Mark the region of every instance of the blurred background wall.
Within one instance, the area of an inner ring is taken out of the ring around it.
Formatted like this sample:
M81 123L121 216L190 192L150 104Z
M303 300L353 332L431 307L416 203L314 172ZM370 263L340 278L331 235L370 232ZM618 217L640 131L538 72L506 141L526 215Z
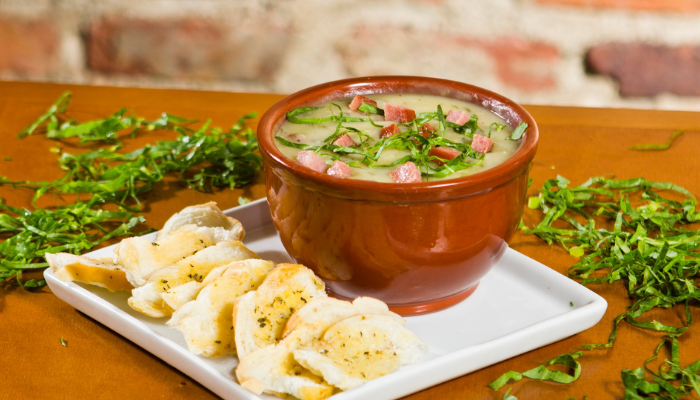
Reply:
M0 0L0 79L115 85L287 93L326 81L355 76L383 74L416 74L464 81L494 90L523 103L544 104L700 110L700 0L494 0L472 1L448 0L110 0Z

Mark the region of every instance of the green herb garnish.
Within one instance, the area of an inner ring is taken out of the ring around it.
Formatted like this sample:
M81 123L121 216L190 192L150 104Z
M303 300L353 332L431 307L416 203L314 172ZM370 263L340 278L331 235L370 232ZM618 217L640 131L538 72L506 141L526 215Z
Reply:
M209 127L209 120L198 130L179 127L186 132L180 134L176 140L161 141L127 153L119 153L121 146L117 145L76 155L62 153L59 159L60 168L67 171L63 178L50 182L14 181L0 176L0 184L9 184L36 190L34 202L45 193L87 193L105 202L111 202L130 210L136 210L140 205L139 195L151 190L154 184L162 180L167 173L174 173L186 185L201 191L211 192L213 187L239 187L251 182L261 167L261 157L256 153L258 145L255 135L250 129L243 129L244 121L255 116L249 113L228 131ZM127 198L133 200L137 208L126 203Z
M652 382L647 381L642 368L621 371L626 390L626 398L635 399L652 394L671 399L700 394L700 360L682 369L678 360L678 339L692 323L691 305L697 305L700 298L700 231L692 229L688 226L700 220L700 212L696 211L696 201L693 195L685 189L672 183L648 181L642 178L623 180L593 178L578 187L569 188L570 182L561 176L546 182L540 191L538 207L544 214L543 220L533 228L524 228L526 232L536 235L549 244L558 243L572 254L582 258L568 270L571 277L581 279L583 284L624 282L633 301L629 309L615 319L612 331L606 343L588 344L524 373L510 371L491 383L491 388L498 389L509 381L527 377L565 383L574 381L580 375L580 364L575 360L583 355L582 351L612 347L621 321L639 328L668 333L647 363L658 356L659 349L665 344L671 344L672 356L657 373L652 373ZM672 326L654 320L648 321L641 318L648 311L658 308L666 309L683 303L685 311L685 323L681 326ZM574 374L564 374L546 367L553 364L564 364L573 370ZM659 189L675 192L675 197L686 197L681 201L660 196Z
M529 126L527 123L521 122L515 129L507 139L510 140L520 140Z
M292 123L299 124L314 124L318 123L331 121L336 122L367 122L368 118L348 117L344 117L342 114L342 109L340 116L332 115L328 117L318 118L298 118L295 116L314 110L319 109L324 107L303 107L290 111L287 115L287 120ZM340 107L336 104L332 103L330 107L334 106L340 109Z
M672 134L668 140L665 144L648 144L631 146L627 149L631 150L665 150L669 149L675 138L679 136L684 134L684 131L676 130Z
M150 121L140 117L126 115L126 108L122 108L107 118L79 123L65 114L71 99L71 92L66 92L36 121L26 128L18 135L20 139L32 134L43 126L47 137L53 139L65 139L76 137L83 143L99 141L110 143L118 143L118 133L126 132L133 137L138 131L152 131L158 129L169 129L184 133L185 129L180 129L198 120L178 117L164 113L160 118Z
M67 347L67 344L65 340L64 342L64 339L61 335L60 340L60 342L63 347Z
M88 250L114 237L141 234L132 229L146 219L128 211L111 211L103 210L99 207L102 203L94 199L90 201L79 201L71 205L58 207L52 210L39 208L33 211L14 207L4 204L0 198L0 235L6 239L0 243L0 280L15 278L20 285L29 289L45 285L44 279L39 281L31 280L23 283L20 278L23 271L42 269L49 265L42 258L47 253L69 252L75 254Z
M373 114L377 115L384 116L384 110L377 107L371 104L367 103L362 103L358 110L364 112L368 114Z
M29 126L22 131L18 136L18 138L22 138L28 135L30 135L43 124L48 121L57 121L56 115L65 113L67 107L70 102L71 98L71 92L66 92L42 115L34 122Z
M46 137L56 140L77 138L82 142L105 142L113 145L75 155L63 152L58 146L54 152L59 154L59 165L66 173L61 179L48 182L39 182L16 180L0 177L0 183L35 190L34 203L45 194L76 194L83 197L72 204L48 209L36 207L35 212L0 203L0 254L0 279L16 278L17 282L25 288L45 286L45 280L21 282L21 276L24 271L48 267L42 256L48 253L67 252L79 254L115 237L137 235L145 232L132 230L146 219L136 214L141 208L141 198L168 174L174 175L186 186L210 193L213 187L239 187L250 183L259 171L262 161L257 152L257 140L252 130L244 126L246 120L255 117L255 113L246 115L227 131L214 127L207 121L197 129L189 128L196 121L164 114L153 122L140 117L126 116L125 109L121 109L108 118L80 123L64 115L72 95L66 93L37 120L19 134L19 139L38 132L45 128ZM120 135L157 129L171 130L178 134L177 139L161 141L130 152L121 152Z
M301 124L314 124L324 122L337 122L336 130L324 140L324 144L319 146L292 142L278 136L274 138L283 145L301 150L308 150L331 157L332 161L346 155L353 155L360 158L353 161L345 161L352 166L363 164L369 167L393 167L410 161L416 164L426 178L444 178L461 170L480 164L484 155L474 151L468 143L454 142L445 138L444 133L447 127L455 132L472 137L478 128L478 118L474 116L462 126L446 121L440 105L436 112L420 113L414 121L396 124L400 126L408 127L407 131L377 140L372 139L365 131L342 124L348 122L370 122L379 129L383 126L374 124L371 118L360 118L346 117L339 105L332 103L329 107L332 116L317 118L298 118L297 116L310 111L321 109L323 107L304 107L293 110L287 114L287 120L292 123ZM431 149L439 146L449 147L460 151L462 155L451 160L446 160L430 155ZM385 149L395 149L407 151L407 155L389 164L379 164L379 160ZM347 133L357 134L360 139L358 146L351 147L339 146L332 144L338 137ZM421 132L423 125L437 119L440 129L427 139ZM383 115L383 110L364 102L358 109L368 114ZM498 130L503 127L496 123ZM445 164L436 164L435 160ZM340 113L335 113L336 108Z
M239 197L238 200L238 204L240 205L244 205L250 203L251 201L250 199L243 197Z

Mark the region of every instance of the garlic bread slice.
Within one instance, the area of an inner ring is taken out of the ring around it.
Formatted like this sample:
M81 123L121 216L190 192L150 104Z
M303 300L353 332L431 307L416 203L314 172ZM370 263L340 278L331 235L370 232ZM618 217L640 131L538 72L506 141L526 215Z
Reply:
M310 302L292 315L292 317L288 320L282 335L284 339L292 334L296 336L295 340L299 343L308 343L314 339L318 340L329 326L341 320L352 316L359 315L378 314L389 315L400 318L400 316L390 311L386 303L374 298L368 297L358 297L352 302L340 300L329 297L319 297Z
M45 254L47 262L57 278L64 281L74 281L102 287L107 289L112 292L120 290L132 290L133 287L126 278L125 272L120 265L114 264L111 258L92 259L67 253Z
M200 291L195 300L187 303L175 311L167 325L181 331L184 335L189 349L192 353L209 357L217 357L229 354L236 354L232 319L234 302L237 297L257 288L263 281L269 272L274 268L275 264L269 261L251 259L232 263L227 266L225 273L214 279L209 280L204 288Z
M222 228L199 227L195 225L185 225L154 242L138 237L124 239L115 249L114 262L122 266L130 283L135 287L146 285L147 277L157 270L173 264L219 242L225 241L236 240L236 235Z
M312 348L300 348L293 351L294 358L299 364L313 373L323 377L326 382L342 390L348 390L395 371L404 366L416 363L427 351L427 345L416 335L405 327L403 319L388 315L358 315L341 320L327 329L321 340L314 343Z
M333 394L334 388L323 381L323 379L302 367L293 357L293 350L296 346L295 341L283 341L277 344L258 349L242 359L235 372L241 386L259 396L264 392L284 398L289 394L303 400L318 400L327 398Z
M215 268L237 261L255 258L259 258L255 253L248 249L239 241L223 241L202 250L171 265L153 272L147 279L145 285L134 289L128 303L133 309L149 316L157 318L170 316L174 310L163 300L160 294L186 283L194 281L201 281Z
M287 393L302 398L301 394L310 398L323 398L311 396L327 395L331 393L319 388L317 378L312 380L314 374L293 359L293 352L300 348L314 348L315 343L321 340L326 330L337 322L352 316L363 315L384 315L401 320L399 316L389 311L385 303L369 297L359 297L352 303L328 297L317 297L294 313L287 323L283 333L284 337L278 344L262 348L251 353L242 359L236 371L236 376L244 387L259 394L263 391L283 397L282 393Z
M209 227L214 228L219 227L231 232L232 235L230 240L243 240L245 233L244 229L241 223L237 220L224 214L219 208L215 202L210 202L200 205L188 206L172 216L168 219L161 230L158 234L158 240L169 235L178 229L186 225L194 225L202 227Z
M298 264L280 264L271 271L257 290L253 292L249 292L237 299L234 307L233 318L236 348L240 359L244 358L248 354L260 348L276 343L282 338L282 332L287 321L294 312L316 297L326 297L325 284L310 269Z
M192 281L172 288L163 293L160 293L160 297L173 309L176 310L188 302L195 300L200 291L213 280L222 276L230 266L230 264L225 264L210 271L202 281Z

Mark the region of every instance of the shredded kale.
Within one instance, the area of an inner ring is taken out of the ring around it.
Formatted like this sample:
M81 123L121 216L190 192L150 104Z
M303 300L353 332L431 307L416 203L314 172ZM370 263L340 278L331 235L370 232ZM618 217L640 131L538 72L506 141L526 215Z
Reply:
M521 122L511 134L507 139L510 140L520 140L529 126L527 123Z
M478 129L478 118L474 115L463 126L446 121L442 108L438 106L436 112L419 113L414 121L396 124L408 127L407 131L377 140L372 139L366 132L343 124L347 122L371 122L374 127L383 128L370 118L357 118L345 116L339 104L332 103L328 106L332 116L317 118L298 118L297 116L310 111L321 109L323 107L304 107L293 110L287 114L287 119L290 123L301 124L313 124L325 122L338 122L336 130L324 140L324 144L319 146L291 142L279 136L274 138L283 145L299 149L313 151L336 160L345 155L361 156L359 160L346 162L351 166L363 164L369 167L393 167L410 161L417 165L425 178L443 178L470 167L481 164L484 155L474 151L468 143L455 142L443 137L447 128L455 132L472 138ZM407 151L409 154L390 164L380 164L378 161L385 149L395 149ZM430 154L431 149L441 146L449 147L459 151L463 154L449 161ZM356 133L361 140L358 146L350 147L334 145L335 139L346 133ZM439 127L436 132L427 138L421 133L423 125L432 121L438 121ZM370 104L364 103L358 109L370 115L384 115L384 110ZM489 137L493 128L503 129L503 125L493 124L489 128Z
M632 150L665 150L669 149L674 140L679 136L684 134L684 131L676 130L672 134L668 140L665 144L647 144L641 145L631 146L627 149Z
M23 271L40 269L48 266L43 258L46 253L69 252L77 255L115 237L139 235L149 230L133 230L137 225L145 222L145 218L137 214L143 208L139 197L148 192L168 174L174 175L185 185L200 191L211 192L214 187L240 187L253 181L261 168L262 158L257 154L258 144L254 131L244 126L247 119L254 118L255 114L245 115L228 130L210 126L209 120L196 129L190 127L196 120L164 114L155 121L148 121L142 117L126 116L126 109L121 109L106 119L80 122L67 118L65 114L71 98L70 93L65 93L36 121L20 133L19 138L42 132L46 132L46 137L55 140L70 140L75 137L82 142L105 143L109 145L79 154L72 154L55 149L59 156L58 162L65 175L55 181L37 182L0 177L0 184L34 190L34 211L10 206L0 201L0 280L14 279L25 288L41 287L46 283L42 280L21 281ZM177 133L177 139L160 141L129 152L122 152L121 137L141 131L152 131L157 129L168 130ZM38 208L35 203L42 195L49 194L77 194L78 200L68 205L49 208Z
M519 380L523 377L565 383L574 382L580 374L581 366L576 360L589 350L613 347L619 324L623 321L634 327L668 333L645 364L657 358L660 347L670 344L672 357L656 372L646 369L652 375L649 381L642 368L621 371L627 400L653 397L676 399L700 394L700 360L682 368L679 362L679 338L693 322L690 306L697 306L700 299L700 232L689 225L700 221L700 212L696 210L696 199L688 190L669 182L655 182L640 178L621 180L593 178L579 186L570 188L568 179L559 176L544 183L539 195L528 202L529 207L543 211L543 220L532 228L523 227L524 231L537 236L549 244L559 244L580 260L568 270L569 276L581 280L582 284L623 282L633 302L629 309L615 318L613 328L606 343L587 344L523 373L509 371L490 384L495 391L511 380ZM648 321L639 318L649 311L657 308L666 309L682 304L685 308L685 323L681 326L667 325L656 320ZM573 370L573 375L547 368L554 364L562 364ZM675 192L674 197L685 197L682 201L661 196L660 190Z

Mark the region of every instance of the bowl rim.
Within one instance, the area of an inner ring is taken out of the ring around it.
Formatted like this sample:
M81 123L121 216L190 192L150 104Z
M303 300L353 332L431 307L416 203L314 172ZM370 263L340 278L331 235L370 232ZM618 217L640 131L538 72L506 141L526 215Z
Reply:
M539 131L535 120L522 106L500 94L470 84L437 78L401 75L397 76L374 76L353 78L334 81L310 87L294 93L277 102L263 114L258 124L257 133L260 149L265 161L275 167L276 173L280 173L311 190L318 190L344 197L372 200L386 200L392 197L419 200L440 199L465 196L492 189L513 179L527 170L536 153L539 137ZM386 93L406 93L429 94L462 100L481 106L501 117L514 128L523 121L529 125L520 146L513 155L500 164L482 172L457 178L414 183L395 183L353 179L341 179L307 168L285 156L277 149L273 137L286 118L287 112L300 107L324 104L330 101L361 95L381 94Z

